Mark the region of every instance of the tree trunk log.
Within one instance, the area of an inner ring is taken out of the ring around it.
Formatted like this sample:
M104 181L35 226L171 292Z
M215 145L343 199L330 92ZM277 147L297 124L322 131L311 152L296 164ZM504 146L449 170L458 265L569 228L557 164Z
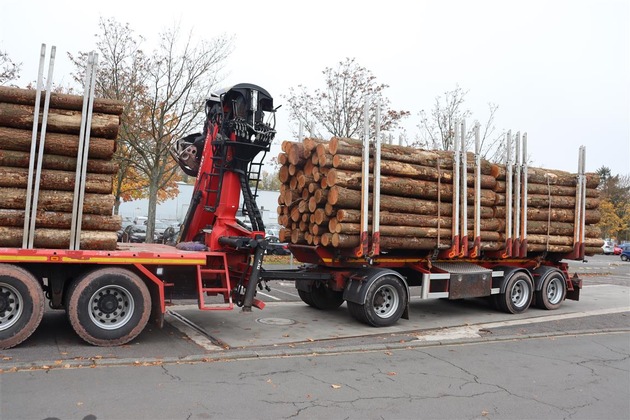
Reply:
M567 222L572 223L575 219L575 211L572 209L562 209L552 208L550 213L548 209L528 208L527 215L528 221L541 221L546 222L549 220L556 222ZM599 210L587 210L585 213L585 224L597 224L601 218L601 214ZM505 218L506 214L506 207L495 207L495 218Z
M574 196L563 196L552 193L552 195L528 194L527 201L528 207L545 209L549 207L549 200L551 197L551 208L557 208L574 209L576 200ZM585 204L586 209L597 209L600 204L600 199L587 197ZM506 202L506 198L504 194L500 193L496 193L496 206L505 206Z
M36 98L36 90L0 86L0 102L34 106ZM51 91L50 100L50 108L81 111L83 108L83 96L57 93ZM106 114L119 115L123 114L124 106L123 102L110 99L100 98L95 98L93 102L93 112ZM41 92L40 104L44 104L46 92Z
M577 175L564 171L549 169L530 167L528 167L528 183L537 184L545 184L573 187L575 187L577 183ZM491 174L498 180L506 181L506 169L505 165L499 164L493 164ZM600 179L599 175L595 173L586 173L586 187L593 189L599 185Z
M111 215L107 216L103 215L83 214L82 221L82 229L98 231L118 231L122 225L122 216L116 215ZM45 228L70 229L72 221L72 213L61 212L39 211L36 216L36 229ZM0 209L0 226L23 227L24 223L24 210Z
M564 236L573 236L574 232L574 224L567 222L559 222L553 221L549 224L545 221L539 221L529 220L527 224L527 230L528 234L546 234ZM587 225L585 228L585 237L597 238L601 237L601 230L598 226Z
M80 242L80 248L84 250L115 250L117 242L117 232L93 231L86 231L81 231ZM70 242L70 230L50 229L42 229L35 230L34 247L38 248L61 249L68 249ZM23 229L15 227L0 227L0 246L5 247L21 247L23 239Z
M551 193L555 196L576 196L576 188L568 186L552 185L533 183L528 182L528 194L541 194L543 195ZM498 193L506 193L506 185L505 181L497 181L494 191ZM586 192L587 197L595 198L599 197L599 190L587 187Z
M42 165L42 169L49 169L67 171L76 171L76 158L57 155L44 154ZM4 166L29 168L30 153L21 151L0 150L0 166ZM118 173L118 165L110 160L92 159L88 159L87 164L87 173L112 174Z
M438 171L435 167L431 167L403 162L388 160L381 160L381 174L397 177L403 177L436 182L440 178L442 183L453 184L453 174L452 170L442 170ZM362 157L358 156L344 155L333 155L332 162L332 166L339 170L360 172L362 168ZM494 189L496 184L496 179L489 175L481 174L481 189ZM475 185L475 175L470 172L467 176L467 185L471 187ZM373 171L373 161L370 161L370 170Z
M439 162L439 167L443 169L453 169L453 151L422 150L411 147L381 144L381 159L403 162L437 168ZM362 156L362 142L358 140L352 139L333 137L328 145L329 152L334 155L338 154L347 155ZM485 175L492 175L493 165L482 159L481 166L481 173ZM473 172L473 167L475 160L473 153L467 153L467 167L469 172Z
M78 153L79 136L71 134L46 133L44 150L45 154L50 154L76 157ZM30 130L5 127L0 127L0 144L3 149L30 152L31 147L32 135ZM96 137L91 137L89 147L88 158L109 159L113 156L116 147L115 140ZM38 145L39 143L39 133L38 135Z
M39 195L38 204L38 211L72 212L73 192L60 191L54 190L41 190ZM115 199L113 195L109 194L92 194L88 193L84 195L83 210L83 214L111 215ZM0 197L2 197L0 204L0 208L24 210L26 203L26 190L15 188L0 188Z
M452 217L445 215L439 218L435 215L423 215L382 211L380 214L380 225L405 226L432 227L437 228L439 223L441 228L451 229L452 225ZM350 223L360 223L360 210L344 209L338 209L335 218L337 222ZM485 231L498 231L504 228L504 222L498 219L490 218L480 220L480 230ZM468 218L468 229L474 229L474 221ZM372 215L370 212L369 223L372 219Z
M21 105L5 103L0 102L0 125L7 127L23 129L32 129L33 121L33 107L25 105ZM47 132L52 132L70 134L79 134L81 126L81 112L72 110L50 109L48 114L47 123ZM116 139L120 123L120 116L98 113L93 113L90 135L97 137L103 137L111 139ZM40 114L40 121L43 119Z
M438 196L438 186L437 182L381 176L380 187L383 194L393 195L403 197L414 197L432 200L437 200ZM327 174L327 181L329 186L340 186L346 188L357 190L361 190L362 180L362 173L340 171L336 169L330 169ZM496 194L494 191L481 189L481 198L480 202L482 206L491 206L495 204ZM451 184L441 184L440 192L442 202L452 202L453 188ZM474 203L475 192L473 188L468 188L468 193L467 197L470 204ZM370 184L372 184L372 177L370 177Z
M452 205L449 203L439 203L436 201L426 200L388 195L383 194L381 197L381 211L399 212L438 216L452 216ZM361 205L361 192L336 186L335 186L330 189L328 195L327 202L333 206L346 209L359 209ZM489 206L481 206L481 218L489 218L494 217L494 210ZM468 206L468 216L473 217L474 213L474 209ZM369 196L369 203L372 204L372 193Z
M40 188L44 190L51 190L74 191L75 172L48 170L42 170L40 182ZM26 188L28 183L28 168L0 167L0 187L21 188ZM111 194L112 190L112 175L102 174L87 174L86 181L85 191L90 193L107 194Z

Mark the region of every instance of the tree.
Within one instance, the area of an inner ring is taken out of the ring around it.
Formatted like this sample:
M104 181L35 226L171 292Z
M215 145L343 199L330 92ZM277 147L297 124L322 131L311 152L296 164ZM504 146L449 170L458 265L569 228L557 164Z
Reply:
M445 92L443 96L437 96L432 109L428 113L424 110L420 111L421 122L418 126L420 133L416 138L415 145L425 149L453 150L455 139L455 124L472 117L472 112L464 107L467 92L458 86L453 90ZM474 149L474 128L475 124L480 124L480 148L482 156L486 159L496 161L502 159L505 149L503 138L503 133L497 133L494 120L498 105L489 102L488 106L489 114L486 121L483 125L476 119L468 126L466 131L466 146L468 150Z
M135 167L139 159L132 145L142 134L140 117L148 113L142 109L142 97L148 94L147 77L149 59L141 48L143 38L135 34L128 24L122 24L113 19L100 19L99 24L100 33L96 35L97 39L96 43L99 56L98 72L95 89L97 96L121 101L124 105L116 148L113 160L117 162L119 169L114 181L113 193L115 197L114 214L118 214L118 210L121 202L146 197L148 193L148 181ZM77 82L82 83L88 53L81 52L76 56L68 54L76 69L74 77Z
M148 180L148 211L147 238L153 238L155 215L159 191L176 181L179 169L178 165L171 157L169 151L172 144L175 140L188 134L202 122L205 100L220 78L220 72L231 51L232 40L223 36L197 45L192 45L192 32L181 45L179 27L161 33L160 38L160 45L151 58L147 76L149 91L142 99L142 109L147 112L142 119L142 136L130 145L139 157L138 168Z
M598 225L602 230L603 237L630 240L630 175L612 175L611 171L608 167L602 166L596 171L600 176L600 183L598 188L601 194L601 203L599 209L602 215L601 219Z
M400 120L409 115L409 111L396 111L389 108L390 102L384 95L384 91L389 85L376 83L376 78L369 70L359 65L354 59L347 58L343 61L339 62L336 68L327 67L323 71L325 88L312 91L303 85L289 88L289 95L285 97L290 108L289 117L291 121L302 124L311 135L323 138L327 135L342 137L360 137L363 131L364 111L365 98L372 98L370 117L370 127L374 126L374 110L378 99L382 110L380 123L381 131L395 130Z
M148 198L147 241L151 241L154 232L156 208L159 202L176 194L179 167L169 154L170 146L174 140L187 134L196 126L202 124L205 99L220 77L220 72L231 50L231 40L223 36L210 41L193 45L191 32L182 44L179 29L175 27L160 34L159 47L150 55L145 54L140 47L142 38L135 35L128 25L123 25L113 20L101 21L97 44L102 60L99 73L99 94L105 97L122 100L125 104L125 110L121 119L118 153L116 158L120 165L120 170L115 184L117 199L136 198L140 195ZM84 66L86 53L74 62Z
M21 66L21 63L14 63L9 56L7 52L3 51L0 51L0 85L4 85L11 81L19 78L19 74Z

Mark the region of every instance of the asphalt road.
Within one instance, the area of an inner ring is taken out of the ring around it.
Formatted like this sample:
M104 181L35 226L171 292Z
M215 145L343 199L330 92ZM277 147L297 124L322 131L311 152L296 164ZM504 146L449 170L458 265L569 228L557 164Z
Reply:
M315 354L296 357L261 357L209 362L165 364L159 363L79 369L56 369L25 371L1 375L0 417L4 419L174 419L247 418L276 419L304 418L391 419L621 419L628 418L628 391L630 387L630 332L620 333L605 333L418 347L389 350L341 352L325 356Z
M423 301L412 298L410 320L401 320L396 326L377 329L353 322L344 307L328 312L314 310L301 303L292 283L272 282L272 291L258 296L269 303L265 310L247 314L236 311L204 313L187 306L173 308L163 329L150 326L135 340L124 346L105 348L88 346L73 333L62 311L48 311L36 334L16 348L0 351L0 419L82 418L93 419L256 417L267 418L596 418L608 419L629 418L630 363L630 265L612 256L597 256L584 263L571 263L569 269L583 277L585 285L580 302L568 301L557 311L528 310L525 314L509 315L496 312L482 298L457 302L439 300Z

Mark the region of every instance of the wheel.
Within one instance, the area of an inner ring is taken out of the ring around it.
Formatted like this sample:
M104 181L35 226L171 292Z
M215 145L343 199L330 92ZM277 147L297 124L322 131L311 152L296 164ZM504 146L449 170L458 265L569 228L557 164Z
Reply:
M354 318L364 323L378 327L393 325L402 315L406 306L407 296L405 288L401 280L395 276L390 275L386 275L374 280L367 292L365 304L360 304L348 301L348 305L349 311Z
M536 306L542 309L553 310L559 308L564 300L566 295L566 283L563 274L559 272L556 272L547 276L542 285L541 290L536 292Z
M71 324L76 333L88 343L99 346L114 346L124 344L132 340L140 334L148 322L151 309L151 299L147 286L137 275L125 269L119 268L102 268L91 272L76 281L70 288L68 297L66 310Z
M508 282L504 293L497 295L496 301L499 308L505 312L514 314L523 312L530 306L533 295L532 291L533 289L532 282L529 276L522 272L518 272L511 277Z
M314 301L313 303L311 292L309 292L302 290L298 289L298 294L302 301L308 305L314 307Z
M317 309L326 310L330 310L335 309L342 305L344 301L343 296L343 292L332 290L320 284L315 283L310 291L304 291L298 289L298 293L303 302L307 303L308 305Z
M0 264L0 349L6 349L16 346L28 338L36 329L42 320L44 309L44 296L42 288L37 279L29 272L19 267L6 264Z
M621 256L621 260L624 261L628 261L629 259L627 256L622 254Z

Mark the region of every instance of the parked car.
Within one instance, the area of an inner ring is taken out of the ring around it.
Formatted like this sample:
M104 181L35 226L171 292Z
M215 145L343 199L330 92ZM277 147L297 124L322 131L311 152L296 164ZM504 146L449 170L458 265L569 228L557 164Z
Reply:
M622 252L620 256L621 260L624 261L629 261L630 259L630 248L628 248Z
M125 228L122 235L121 242L142 243L146 241L146 232L147 226L143 224L131 224Z
M623 250L620 246L616 245L614 245L613 254L615 255L619 255L621 254Z
M155 240L158 242L163 242L164 232L165 234L166 229L170 227L169 225L159 220L155 220L154 232L157 239Z
M273 236L269 236L266 238L268 241L268 247L265 253L272 255L290 255L291 253L288 247L287 243L280 242L278 237Z
M610 255L614 253L614 244L610 241L606 241L605 241L603 246L602 244L602 250L605 255Z

